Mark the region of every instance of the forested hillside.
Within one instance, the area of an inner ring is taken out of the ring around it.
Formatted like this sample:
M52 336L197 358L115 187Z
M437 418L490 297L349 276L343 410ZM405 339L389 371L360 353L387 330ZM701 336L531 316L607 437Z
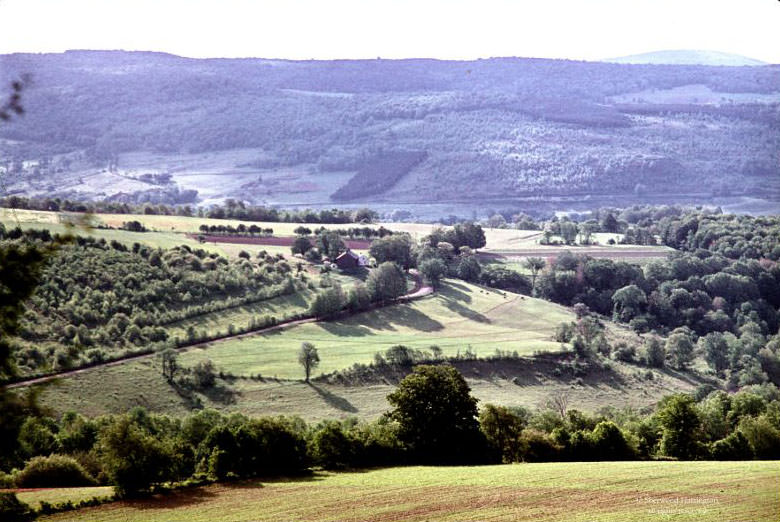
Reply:
M293 279L293 268L279 256L264 255L251 260L248 255L235 260L184 245L168 249L152 248L136 243L131 248L118 241L79 236L59 249L44 272L41 282L29 301L20 322L19 337L12 340L17 365L23 374L42 373L97 363L135 353L148 352L266 325L284 318L247 314L250 324L230 324L225 332L208 332L216 314L291 294L306 287ZM4 246L25 243L42 247L56 239L46 230L6 230L0 223L0 239Z
M0 73L9 78L32 75L23 97L27 114L0 129L0 153L7 159L1 167L12 193L122 198L129 201L160 200L193 202L206 197L236 197L257 203L272 202L278 192L301 194L295 202L328 203L329 196L338 201L487 201L500 198L575 195L633 195L637 198L726 195L780 198L777 152L780 148L780 67L723 67L619 64L507 58L462 62L429 60L293 61L251 59L197 60L156 53L82 52L42 55L8 55L0 57ZM209 165L189 168L176 158L207 153ZM166 161L144 161L138 152L164 157ZM213 154L225 150L241 150L233 155Z

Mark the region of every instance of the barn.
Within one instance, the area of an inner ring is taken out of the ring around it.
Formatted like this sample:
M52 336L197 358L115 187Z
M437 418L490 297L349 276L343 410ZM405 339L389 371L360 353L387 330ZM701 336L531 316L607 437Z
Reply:
M348 249L338 256L335 260L336 265L342 270L353 270L357 269L360 265L360 257L352 251Z

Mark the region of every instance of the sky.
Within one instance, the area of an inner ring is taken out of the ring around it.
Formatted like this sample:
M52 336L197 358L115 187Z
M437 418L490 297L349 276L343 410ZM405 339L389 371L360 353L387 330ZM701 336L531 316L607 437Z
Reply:
M0 53L21 52L59 52L71 49L113 49L162 51L189 57L252 57L302 59L427 57L445 59L468 59L509 56L595 60L660 50L689 49L729 52L780 64L780 0L267 0L0 0Z

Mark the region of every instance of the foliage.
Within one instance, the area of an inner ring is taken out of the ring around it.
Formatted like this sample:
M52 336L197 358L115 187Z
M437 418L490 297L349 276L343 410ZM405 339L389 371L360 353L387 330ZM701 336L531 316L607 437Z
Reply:
M309 382L311 371L319 365L320 360L318 352L316 348L313 344L304 341L301 345L298 355L298 361L303 366L305 374L305 382Z
M0 491L0 518L5 521L10 522L24 522L34 520L36 517L34 512L29 506L18 499L15 493L11 492Z
M394 234L384 238L375 239L371 244L369 251L370 255L379 263L391 261L396 263L404 269L408 269L413 266L412 249L413 245L411 237L407 234Z
M430 259L426 259L419 264L419 269L424 278L435 288L438 286L441 280L447 274L447 265L442 260L435 258Z
M699 439L699 432L701 425L701 420L691 397L684 395L672 395L662 402L657 414L663 433L661 440L661 452L665 455L684 460L691 460L701 456L704 450Z
M369 274L366 284L368 290L374 301L387 301L401 296L406 293L406 279L402 270L398 265L392 262L383 262Z
M292 270L286 262L270 256L253 261L245 259L232 260L185 246L162 250L136 244L130 249L119 243L78 236L74 241L59 248L41 277L41 282L27 303L17 329L17 348L13 356L24 373L38 373L83 365L118 356L130 351L149 351L185 341L172 339L169 330L183 320L295 292L296 288L289 278ZM62 240L46 231L25 231L14 229L5 233L5 244L10 252L24 244L46 249ZM25 281L21 275L7 274L9 280ZM36 262L30 259L23 261L34 267Z
M130 497L149 492L151 488L172 478L174 469L172 448L154 436L127 416L113 423L105 426L100 431L98 442L100 446L104 469L115 487L117 495L123 497Z
M421 365L399 383L398 388L388 396L388 401L393 408L388 416L399 423L399 440L405 444L416 460L441 463L478 461L482 459L484 439L478 429L476 401L470 394L470 388L460 373L452 367Z
M17 487L24 488L70 487L90 486L95 485L95 481L81 465L76 460L69 456L53 454L48 456L37 456L28 461L23 469L14 476Z
M418 151L395 150L380 153L372 157L364 159L358 171L348 182L333 193L331 197L334 201L348 201L359 198L383 193L393 186L399 180L427 157L426 152Z

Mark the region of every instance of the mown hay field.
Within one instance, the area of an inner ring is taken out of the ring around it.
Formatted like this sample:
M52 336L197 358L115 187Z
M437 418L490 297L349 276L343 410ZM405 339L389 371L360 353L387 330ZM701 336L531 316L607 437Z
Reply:
M298 479L217 484L144 500L123 501L42 518L42 520L145 521L342 520L567 520L633 521L656 520L713 521L737 520L748 521L777 520L780 515L780 463L776 461L748 461L744 462L626 462L521 464L477 467L403 467L344 473L319 473Z

